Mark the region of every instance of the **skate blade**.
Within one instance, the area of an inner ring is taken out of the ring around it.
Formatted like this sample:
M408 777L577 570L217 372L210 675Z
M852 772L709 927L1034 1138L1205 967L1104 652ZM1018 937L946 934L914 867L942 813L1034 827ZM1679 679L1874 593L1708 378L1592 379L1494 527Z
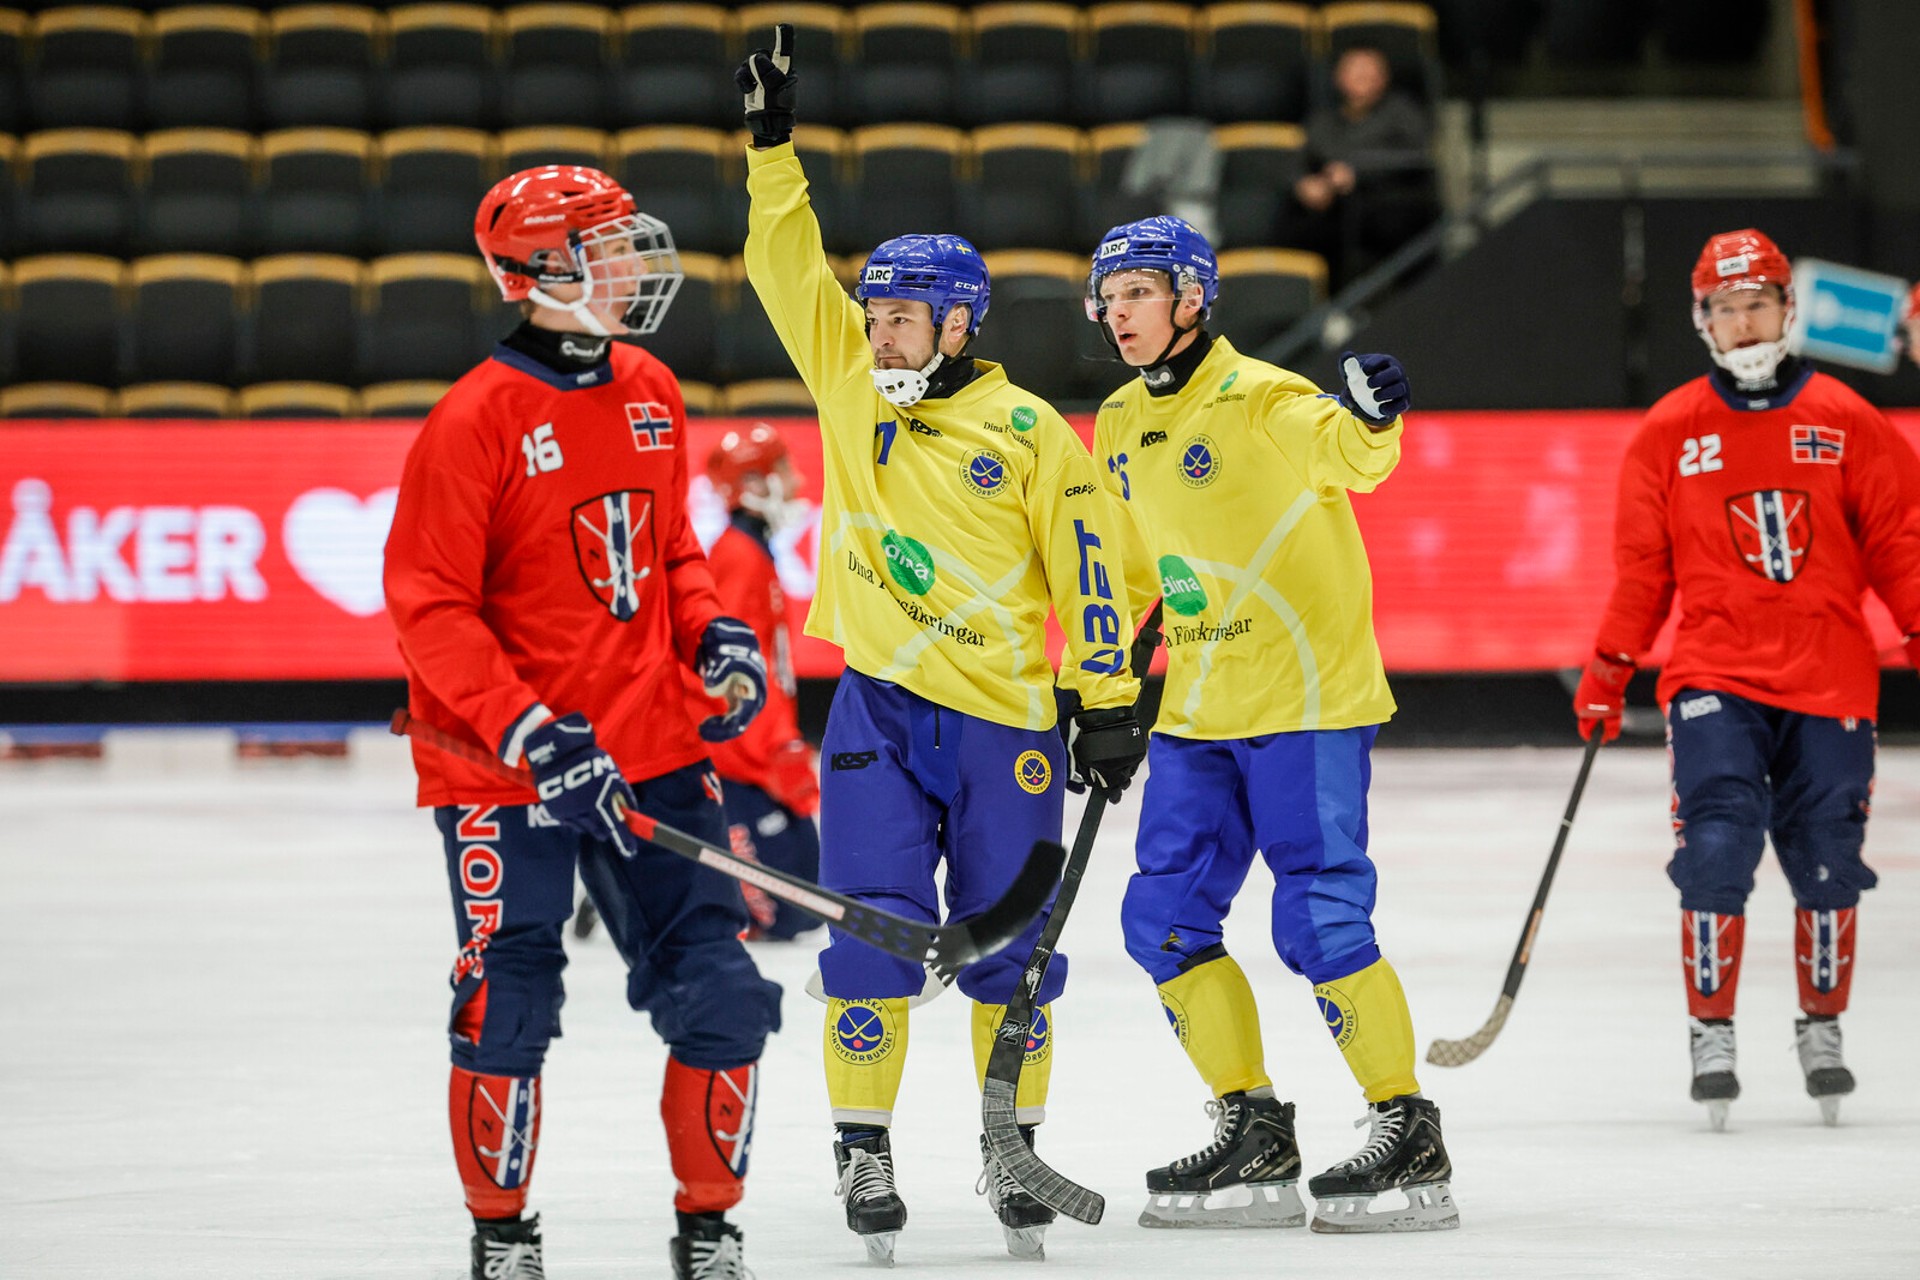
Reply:
M1152 1193L1138 1220L1141 1227L1183 1229L1236 1229L1297 1228L1306 1224L1306 1211L1294 1181L1236 1184L1206 1195L1195 1193Z
M1707 1103L1709 1123L1712 1131L1717 1132L1722 1132L1726 1130L1730 1106L1728 1100L1712 1100Z
M861 1236L870 1263L890 1268L895 1264L895 1246L898 1232L879 1232Z
M1447 1181L1405 1187L1375 1195L1329 1196L1318 1201L1310 1229L1316 1233L1346 1234L1428 1231L1458 1229L1460 1221ZM1405 1202L1395 1206L1396 1199Z
M1025 1227L1013 1227L1001 1224L1009 1256L1022 1260L1045 1261L1044 1238L1046 1229L1044 1225Z
M1818 1100L1824 1124L1828 1127L1837 1127L1839 1123L1839 1116L1841 1097L1837 1095L1819 1097Z

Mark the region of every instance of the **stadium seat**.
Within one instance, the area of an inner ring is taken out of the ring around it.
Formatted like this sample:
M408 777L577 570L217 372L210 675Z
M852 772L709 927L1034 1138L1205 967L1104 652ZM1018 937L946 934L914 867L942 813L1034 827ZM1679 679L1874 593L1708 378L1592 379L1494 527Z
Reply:
M138 144L133 135L120 130L78 128L50 130L27 136L18 161L20 212L18 243L24 252L74 251L126 257L133 242Z
M1547 58L1557 66L1627 65L1639 60L1647 31L1643 21L1622 20L1620 0L1545 0L1544 35Z
M721 412L721 394L718 388L706 382L692 382L681 380L679 384L686 411L689 416L718 416Z
M717 367L717 315L725 279L725 261L710 253L682 250L679 255L684 276L659 330L638 340L640 345L667 364L676 376L711 382Z
M1327 264L1319 255L1293 249L1230 249L1219 255L1221 287L1208 324L1212 331L1226 335L1238 350L1254 355L1311 311L1327 295Z
M492 137L473 129L416 127L389 131L376 141L377 166L380 174L376 244L386 253L425 251L470 252L474 247L474 212L495 178Z
M383 118L395 127L439 125L479 129L491 126L497 116L498 78L494 57L496 21L493 11L479 4L425 3L398 6L388 11Z
M1088 134L1090 182L1083 208L1079 241L1091 250L1110 228L1163 211L1152 194L1131 192L1126 189L1125 178L1134 154L1146 139L1148 129L1140 123L1122 123L1095 127Z
M237 416L249 419L344 419L360 417L360 404L358 394L350 387L319 382L283 381L251 385L243 388L237 394L235 406Z
M1217 198L1218 235L1216 248L1237 248L1273 244L1282 209L1295 181L1306 172L1306 134L1300 126L1289 124L1245 123L1216 127L1213 142L1220 157L1220 183Z
M143 419L218 419L232 416L236 406L234 392L227 387L201 382L163 381L128 386L118 393L116 416Z
M267 29L263 16L255 9L215 4L164 9L154 14L146 94L148 127L154 129L195 126L248 130L255 128L260 43Z
M849 252L854 248L846 208L848 196L845 176L847 167L848 142L845 133L829 126L799 124L792 141L807 178L811 206L822 229L823 240L830 253Z
M555 164L577 164L604 170L609 164L607 135L603 131L581 127L552 126L510 129L498 136L502 174L510 174L527 168Z
M587 4L524 4L508 9L503 16L504 44L501 105L503 121L512 128L565 122L599 129L608 122L607 97L612 16L607 9Z
M637 125L676 124L737 128L741 121L741 97L731 82L737 61L727 11L714 4L637 4L623 10L617 20L617 46L614 90L617 119Z
M848 202L848 231L855 248L869 251L883 240L911 231L951 231L959 229L959 173L966 135L948 125L892 124L859 128L850 134L851 162Z
M312 4L280 9L268 15L267 61L263 74L262 100L264 120L269 129L308 126L366 129L375 124L375 67L380 18L374 9L360 5Z
M980 250L1038 248L1070 251L1079 247L1076 216L1082 184L1085 137L1075 128L1054 124L1012 124L981 127L972 133L970 169L961 225Z
M785 22L795 26L794 60L803 78L801 117L811 123L837 125L854 123L854 113L848 109L845 88L846 14L834 5L811 3L764 3L744 6L736 11L735 20L741 52L771 47L775 24Z
M1052 3L1026 4L1001 3L978 6L972 10L972 58L969 84L957 105L962 120L974 125L1065 118L1071 101L1081 13L1071 5Z
M494 290L488 273L476 255L425 253L390 255L369 263L363 317L367 337L363 345L360 383L429 379L452 381L466 373L490 348L492 335L482 338L479 314L485 290Z
M697 126L651 126L625 130L615 138L613 176L634 195L639 209L667 223L677 248L721 254L738 251L744 239L744 217L736 215L742 181L734 174L738 144L732 135Z
M372 140L357 130L318 127L281 130L262 138L261 245L270 253L303 252L360 255L370 245L372 192L371 181Z
M725 302L720 313L721 346L719 363L728 380L738 382L792 378L796 371L777 334L758 294L747 279L743 259L736 258L729 264Z
M1111 387L1092 388L1096 381L1117 383L1107 369L1081 357L1092 352L1100 340L1094 326L1087 321L1083 305L1088 266L1085 254L1017 249L984 255L993 288L989 313L974 344L979 356L1005 364L1008 379L1048 401L1087 399Z
M101 386L118 386L121 380L121 308L125 270L123 263L113 258L66 252L22 259L14 263L12 283L16 309L16 370L38 381L75 382Z
M1217 122L1262 121L1303 121L1309 106L1312 9L1299 3L1236 2L1212 4L1201 12L1199 23L1199 73L1195 81L1197 113Z
M885 3L854 9L851 15L852 58L848 69L850 106L864 124L897 121L950 122L956 119L956 76L961 70L964 29L961 11L952 5L931 3Z
M31 120L37 129L91 126L118 129L139 128L143 122L141 107L142 46L147 30L147 18L136 9L116 6L75 6L49 9L34 19L25 76Z
M794 377L751 381L727 385L720 394L721 412L729 416L772 415L817 415L817 408L804 383Z
M251 253L256 239L253 210L256 145L253 136L236 130L183 128L148 134L143 146L147 178L141 200L138 243L143 253L218 251L244 256Z
M16 216L15 206L18 180L19 146L17 140L9 134L0 133L0 264L15 256ZM4 367L0 367L0 377L4 376Z
M249 368L252 378L264 382L313 380L346 383L356 379L359 316L358 301L365 270L359 260L331 255L292 254L259 258L251 264L254 305L253 342Z
M1080 68L1080 91L1076 100L1084 122L1095 124L1188 114L1194 11L1180 4L1129 2L1097 4L1088 11L1088 59Z
M236 379L247 271L240 259L209 254L165 254L134 260L126 272L130 319L129 376L132 381L185 381L231 385Z
M26 96L22 75L31 24L27 14L17 9L0 9L0 132L11 134L21 132L27 125Z
M1441 77L1434 11L1426 4L1361 0L1325 5L1319 12L1329 66L1347 47L1364 46L1374 47L1387 57L1395 87L1410 93L1433 117L1440 105ZM1617 26L1633 26L1616 21Z
M116 397L114 392L104 387L70 382L38 382L18 384L0 389L0 419L90 419L114 416Z
M451 387L452 383L436 380L409 380L374 384L360 390L361 412L369 418L424 418Z

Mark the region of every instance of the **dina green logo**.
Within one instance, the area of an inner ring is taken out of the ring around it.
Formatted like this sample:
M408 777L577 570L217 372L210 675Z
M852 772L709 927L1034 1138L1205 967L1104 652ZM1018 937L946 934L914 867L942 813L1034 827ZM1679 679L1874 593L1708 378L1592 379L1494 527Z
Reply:
M915 596L922 596L930 590L935 580L935 567L931 554L926 546L914 538L889 530L882 540L889 577L904 590Z
M1168 555L1160 558L1158 563L1163 597L1166 607L1182 617L1197 616L1209 603L1197 576L1180 556Z
M1233 370L1220 385L1218 390L1223 393L1230 389L1237 380L1239 370Z
M1015 431L1023 433L1028 431L1034 427L1037 421L1035 410L1027 406L1018 406L1011 412L1011 425Z

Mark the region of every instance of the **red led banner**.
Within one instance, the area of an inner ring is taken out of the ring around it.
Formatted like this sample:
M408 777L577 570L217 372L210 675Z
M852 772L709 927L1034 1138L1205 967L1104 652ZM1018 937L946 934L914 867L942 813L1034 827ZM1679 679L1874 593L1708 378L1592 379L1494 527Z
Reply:
M92 680L243 680L391 677L402 670L380 594L380 560L402 461L417 427L411 423L61 423L0 423L0 664L0 682ZM1376 493L1354 499L1373 559L1376 627L1389 669L1401 671L1534 670L1573 665L1586 653L1612 578L1611 534L1617 464L1639 415L1610 412L1415 413L1399 469ZM820 438L811 419L782 420L813 519L776 539L776 555L799 629L812 593L820 472ZM695 522L710 540L726 517L698 471L729 421L695 419L689 426ZM799 675L834 675L842 668L837 648L805 638L795 648ZM1883 609L1869 602L1883 650L1898 641ZM1920 412L1894 415L1910 438L1920 439ZM1074 424L1090 439L1090 417Z

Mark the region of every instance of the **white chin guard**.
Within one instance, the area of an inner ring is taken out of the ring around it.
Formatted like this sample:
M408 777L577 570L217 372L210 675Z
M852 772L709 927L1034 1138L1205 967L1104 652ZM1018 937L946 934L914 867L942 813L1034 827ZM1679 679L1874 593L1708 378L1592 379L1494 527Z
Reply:
M1773 385L1777 368L1787 353L1787 343L1784 338L1773 342L1764 342L1723 352L1715 349L1712 356L1718 364L1730 372L1741 390L1763 390Z
M879 394L890 403L901 408L911 407L922 399L929 387L929 378L925 372L907 369L874 368L871 372L874 385Z

